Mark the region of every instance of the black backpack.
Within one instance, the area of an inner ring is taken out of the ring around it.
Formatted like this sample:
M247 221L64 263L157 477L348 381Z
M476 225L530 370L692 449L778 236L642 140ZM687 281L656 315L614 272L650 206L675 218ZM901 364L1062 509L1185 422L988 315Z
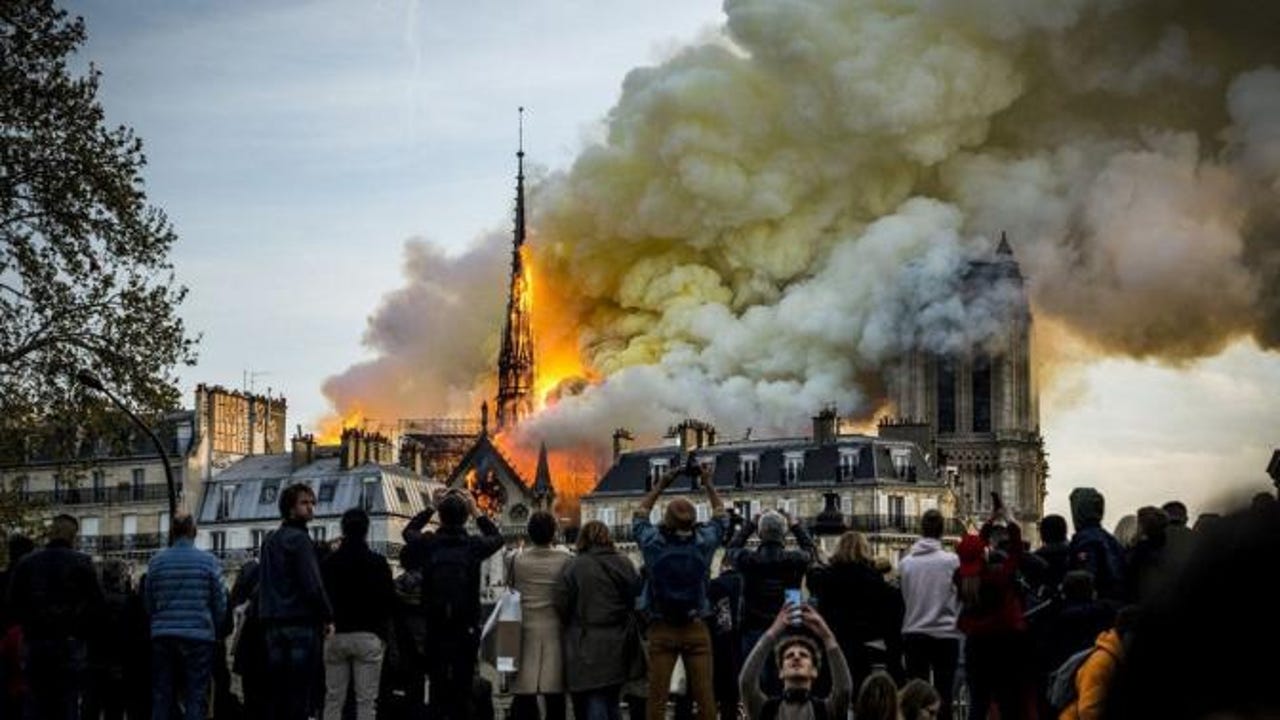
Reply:
M478 564L473 559L469 545L463 538L461 542L439 542L430 552L422 569L421 600L425 615L430 622L462 630L476 623L479 609L478 586Z
M778 717L780 707L783 700L779 697L775 697L767 700L763 706L758 720L773 720ZM812 710L814 720L827 720L827 710L825 701L820 699L811 697L808 701Z
M692 538L669 541L653 564L650 573L651 596L654 612L665 621L675 624L681 624L697 618L700 613L705 595L708 578L709 566Z

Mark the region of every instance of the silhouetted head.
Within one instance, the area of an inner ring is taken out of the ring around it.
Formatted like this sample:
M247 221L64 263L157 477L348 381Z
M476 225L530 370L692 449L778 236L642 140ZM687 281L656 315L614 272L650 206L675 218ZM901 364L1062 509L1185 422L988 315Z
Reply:
M530 517L527 524L527 532L532 543L537 546L547 547L554 541L557 529L557 520L551 513L544 511L536 511Z
M608 526L599 521L589 521L581 527L577 538L576 549L581 553L597 548L614 549L614 544Z
M696 521L696 509L691 502L683 498L674 498L666 506L663 519L663 529L669 532L684 534L692 532Z
M197 528L195 519L190 513L180 512L171 518L170 532L173 538L195 539L197 532Z
M758 532L761 542L781 543L785 540L787 529L787 521L783 515L773 510L767 510L759 517Z
M352 508L343 513L341 520L341 529L344 540L350 540L363 543L367 538L370 525L370 518L367 512L361 508Z
M1162 508L1167 515L1171 526L1178 526L1185 527L1188 522L1188 512L1184 503L1174 500L1165 503Z
M1105 499L1095 488L1081 487L1072 490L1069 497L1074 528L1078 532L1084 529L1100 526L1105 513Z
M920 679L913 679L904 686L899 694L899 709L903 720L934 720L940 711L941 699L936 689L927 681Z
M438 506L438 515L440 523L444 527L456 528L464 526L469 515L469 505L465 499L455 492L447 495L441 500Z
M1042 542L1045 544L1058 544L1066 542L1068 530L1066 520L1062 515L1052 514L1046 516L1039 521L1039 530Z
M1144 506L1137 512L1137 520L1139 531L1139 536L1159 545L1164 543L1166 536L1166 530L1169 524L1169 519L1164 510L1151 506Z
M74 544L79 528L78 520L73 516L66 514L59 514L52 519L47 529L47 537L49 543L69 546Z
M940 511L935 509L931 509L924 512L921 518L921 533L924 538L941 539L944 528L944 518Z
M1127 514L1120 519L1115 528L1113 534L1117 541L1125 548L1131 547L1138 538L1140 530L1136 514Z
M896 684L888 674L880 670L869 675L860 688L854 709L854 717L860 720L898 720L898 696Z

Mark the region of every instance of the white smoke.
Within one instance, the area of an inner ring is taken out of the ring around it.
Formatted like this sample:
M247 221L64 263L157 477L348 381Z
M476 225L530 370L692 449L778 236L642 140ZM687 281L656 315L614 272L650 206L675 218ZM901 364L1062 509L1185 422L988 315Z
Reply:
M1252 334L1265 348L1280 344L1280 218L1274 209L1280 189L1280 48L1270 31L1280 19L1280 5L1182 0L791 0L726 0L724 36L628 74L602 140L584 149L572 167L541 186L534 250L541 280L566 300L562 322L579 329L583 360L604 381L560 402L528 424L527 431L557 441L601 440L602 429L623 425L651 433L682 415L700 416L732 428L795 429L827 402L864 416L880 403L879 369L906 347L959 348L982 342L1004 321L1016 296L1004 285L976 295L962 290L961 275L969 261L991 252L1000 231L1008 230L1036 313L1099 352L1179 363L1212 354L1236 337ZM492 358L435 357L414 359L445 365L475 359L472 373L490 370ZM469 316L495 334L501 321L483 313ZM430 335L436 327L420 321L413 332ZM501 303L501 280L485 289Z

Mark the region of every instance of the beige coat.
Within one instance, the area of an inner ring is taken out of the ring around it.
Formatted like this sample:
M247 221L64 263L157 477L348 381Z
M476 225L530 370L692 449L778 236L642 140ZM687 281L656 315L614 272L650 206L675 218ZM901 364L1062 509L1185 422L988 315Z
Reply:
M511 692L515 694L555 694L564 692L563 659L561 640L561 623L556 610L556 594L562 592L561 574L572 556L565 549L535 547L527 548L513 558L510 567L510 577L514 588L521 593L522 626L520 659Z

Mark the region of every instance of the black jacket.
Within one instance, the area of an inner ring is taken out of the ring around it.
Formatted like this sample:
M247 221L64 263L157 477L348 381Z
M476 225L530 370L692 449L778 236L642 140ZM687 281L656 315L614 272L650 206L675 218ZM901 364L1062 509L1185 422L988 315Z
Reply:
M791 529L801 550L788 550L781 543L773 542L762 543L756 550L736 549L733 562L734 566L743 577L743 612L742 627L745 631L761 631L768 628L785 602L785 590L799 588L807 570L814 558L814 542L801 525L795 524Z
M1064 577L1071 566L1071 552L1069 543L1065 542L1047 544L1034 551L1035 555L1045 562L1046 567L1044 575L1040 580L1040 584L1043 589L1041 596L1055 596L1059 590Z
M395 601L395 591L389 566L385 558L369 549L365 542L344 540L343 544L323 562L321 569L324 585L333 606L335 633L372 632L385 639L390 623Z
M864 643L875 640L884 640L887 646L896 646L900 640L901 617L897 607L899 592L884 581L883 575L870 565L858 562L843 562L816 569L809 574L809 590L818 600L818 607L848 658L857 655Z
M287 521L264 540L259 567L258 616L264 624L319 626L328 623L332 617L332 609L323 584L313 544L303 522Z
M64 543L50 543L47 547L24 558L13 571L10 586L10 602L12 617L22 626L26 637L34 639L87 638L101 618L104 608L103 593L89 556L74 550Z
M481 622L480 611L480 568L483 562L502 548L505 542L497 526L488 518L482 515L476 518L476 523L481 535L469 535L464 527L453 527L443 526L433 533L425 533L415 537L408 544L402 557L402 562L406 570L418 570L422 572L425 596L432 577L431 568L438 558L457 553L468 554L471 565L469 587L462 589L467 605L462 611L463 622L457 627L435 629L442 630L465 630L477 628ZM410 523L418 526L420 517L429 517L430 511L424 511ZM424 609L429 603L429 598L423 597ZM433 618L428 617L428 623L432 622Z

